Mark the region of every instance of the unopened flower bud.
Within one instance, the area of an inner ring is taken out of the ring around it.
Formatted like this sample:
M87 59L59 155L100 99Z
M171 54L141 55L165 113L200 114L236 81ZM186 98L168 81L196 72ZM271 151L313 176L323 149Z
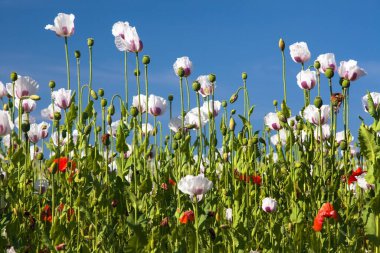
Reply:
M287 118L285 116L282 111L278 111L277 114L278 117L281 122L286 123L287 122Z
M130 114L133 116L131 117L136 117L138 114L138 109L137 108L132 106L130 109Z
M283 51L284 51L285 47L285 43L283 39L281 38L280 37L278 45L280 50Z
M84 130L85 135L89 135L91 132L92 126L91 125L87 125Z
M236 124L233 118L230 118L229 126L229 130L232 131L236 130L235 129L235 126Z
M230 98L229 102L232 104L238 99L238 93L236 93L232 94L232 96Z
M345 78L342 82L342 87L345 88L349 88L350 86L350 81L346 79Z
M169 96L168 94L168 99L171 103L172 102L174 97L173 96L171 93Z
M243 138L242 141L242 145L245 146L248 144L248 140L245 138Z
M102 97L103 97L105 93L104 94L104 89L100 88L98 91L99 96Z
M185 73L184 69L181 67L179 69L178 67L177 74L179 77L184 77Z
M31 95L29 98L35 101L38 101L42 98L40 96L36 95Z
M172 144L172 148L173 150L177 150L178 148L178 143L177 142L173 142Z
M212 83L216 81L216 77L215 74L209 74L208 77L209 81Z
M107 115L107 121L108 125L111 125L112 123L112 119L111 115Z
M194 81L196 82L193 82L192 86L193 90L197 92L198 91L199 91L201 86L199 82L198 81Z
M90 94L93 99L96 100L98 99L98 96L96 92L92 89L91 88Z
M322 98L319 96L317 96L314 100L314 105L319 109L320 109L323 103Z
M90 48L91 47L94 45L94 39L92 38L88 38L87 40L87 44Z
M329 79L330 79L334 76L334 72L332 68L327 68L325 72L325 76Z
M225 100L223 100L221 104L223 108L226 108L227 106L227 101Z
M136 76L140 76L140 70L136 69L134 71L134 75Z
M236 110L234 109L231 110L231 115L234 115L236 112Z
M314 67L315 69L319 69L321 66L320 62L319 61L315 61L314 63Z
M96 134L97 133L101 132L101 127L99 126L98 125L95 129Z
M292 119L289 123L290 128L291 127L294 127L295 123L294 119L293 121Z
M61 133L62 133L62 138L66 138L67 134L67 130L65 129L63 129Z
M86 121L88 118L88 113L87 112L83 112L82 115L81 119L82 117L82 122Z
M182 135L180 131L178 131L174 136L174 140L180 140L182 137Z
M225 136L227 132L227 131L226 127L222 127L221 130L222 135Z
M150 63L150 57L148 55L144 55L142 59L142 63L146 65Z
M61 113L59 112L55 112L54 115L54 119L59 121L61 118Z
M273 106L277 107L276 106L278 105L278 101L277 100L273 100Z
M103 98L101 101L101 105L103 108L107 106L107 100Z
M245 80L247 79L247 74L248 73L244 72L242 74L242 79Z
M346 150L347 148L347 144L345 140L343 140L340 142L340 146L341 150Z
M54 89L56 85L55 81L51 80L50 82L49 80L49 87L50 89Z
M112 117L113 116L115 112L115 108L113 104L111 104L108 108L108 115L109 113Z
M18 76L16 72L11 72L10 77L11 81L13 82L17 80L18 78Z
M75 50L74 55L76 59L79 59L81 56L81 54L79 50Z
M104 146L109 146L110 144L110 134L103 134L101 140L102 138L102 142Z

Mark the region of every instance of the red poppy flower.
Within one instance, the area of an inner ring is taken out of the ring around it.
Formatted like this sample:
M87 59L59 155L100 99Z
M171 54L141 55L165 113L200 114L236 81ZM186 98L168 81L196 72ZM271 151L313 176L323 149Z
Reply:
M176 184L176 182L170 178L169 179L169 184L172 184L170 185L175 186Z
M338 219L337 212L335 211L333 206L328 202L326 204L325 202L319 210L317 215L314 220L314 222L313 229L317 232L322 230L323 223L325 218L333 218L336 220Z
M260 187L261 183L261 177L259 175L255 176L257 175L253 175L252 178L253 183L259 185Z
M58 170L61 172L66 172L66 169L69 168L72 170L75 170L76 166L75 162L66 157L59 157L61 158L54 159L54 161L53 162L58 165Z
M52 213L51 209L49 205L45 205L45 206L41 213L41 220L45 221L52 222Z
M357 181L357 178L356 177L361 175L362 174L366 172L367 171L363 171L361 167L358 167L357 170L353 171L352 172L350 176L349 175L348 183L349 185L352 184L352 183Z
M191 210L187 211L185 211L182 215L179 220L181 224L186 224L190 221L194 221L195 217L194 216L194 212Z

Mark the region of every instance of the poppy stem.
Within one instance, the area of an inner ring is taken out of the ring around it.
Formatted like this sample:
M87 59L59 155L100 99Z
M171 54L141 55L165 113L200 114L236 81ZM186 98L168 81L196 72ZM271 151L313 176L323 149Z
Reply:
M124 74L125 90L125 96L126 108L128 108L128 83L127 66L127 56L128 52L126 50L124 53Z

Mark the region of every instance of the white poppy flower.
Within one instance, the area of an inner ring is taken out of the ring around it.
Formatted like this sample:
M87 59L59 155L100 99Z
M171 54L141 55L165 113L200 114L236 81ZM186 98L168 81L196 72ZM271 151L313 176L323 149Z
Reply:
M28 76L21 76L19 75L17 80L15 82L14 89L16 97L19 98L26 96L34 95L37 93L39 86L37 82ZM7 93L13 97L13 84L11 83L7 83L6 85Z
M49 120L53 120L54 118L54 113L57 112L61 112L61 110L58 106L54 106L52 105L54 104L50 104L48 107L42 110L41 111L41 116L45 119ZM53 106L54 108L54 109L53 111Z
M275 130L277 131L281 129L280 121L277 115L277 113L269 112L264 118L264 124L270 128L270 129Z
M281 145L286 145L287 138L287 134L288 135L286 130L284 129L282 129L277 132L279 133L272 136L270 138L271 143L275 146L278 144L279 139L278 134L279 134L280 135L280 139Z
M218 115L221 108L221 102L219 101L214 101L210 100L207 102L206 100L203 104L201 108L201 109L206 115L210 115L208 114L211 113L212 109L212 104L214 104L214 110L212 115L215 117Z
M195 195L199 201L202 199L203 195L211 189L213 185L213 183L202 175L195 176L191 175L187 175L180 180L178 184L178 189L182 192L189 195L192 200Z
M55 105L64 110L70 107L71 103L72 90L67 90L63 88L60 89L52 92L52 98L54 99Z
M227 208L226 211L226 220L230 222L232 222L233 215L232 208Z
M275 212L277 209L277 201L274 199L269 197L262 199L262 208L265 212L270 213Z
M367 74L364 70L357 65L357 61L353 60L348 60L350 61L341 61L339 66L338 71L339 76L345 79L352 81L354 81Z
M203 127L208 121L208 116L203 112L205 111L200 110L200 123L199 120L199 114L198 107L191 109L185 116L184 121L185 127L188 126L196 126L193 128L198 129L199 129L199 126Z
M140 113L144 113L146 110L146 96L141 94L140 94L140 105L139 102L139 96L133 96L132 106L136 107ZM149 104L149 101L148 102Z
M317 107L313 105L308 105L304 110L303 115L306 120L315 125L326 124L329 118L330 110L330 106L326 105L322 105L320 109L321 111L321 116L319 116L319 111Z
M9 112L1 110L0 111L0 136L5 136L11 133L14 127L14 125L9 114Z
M308 61L310 59L311 55L307 45L305 42L297 42L289 46L290 54L294 62L299 63L304 63Z
M36 102L34 100L30 99L23 99L21 102L21 106L23 110L24 113L29 113L35 110L36 106ZM15 101L15 106L18 110L20 103L20 99L16 98Z
M72 14L58 13L57 17L54 20L54 25L49 24L44 27L46 28L44 29L53 31L58 35L56 36L65 37L69 37L73 35L75 30L74 26L74 22L75 16Z
M376 92L371 92L370 95L373 101L375 109L376 108L377 108L380 103L380 93ZM362 97L362 104L365 112L368 112L368 94L367 94Z
M152 95L150 95L148 99L148 103L149 113L154 116L158 116L163 115L163 114L166 110L166 106L167 102L164 98L158 96Z
M184 57L178 58L177 59L173 65L173 68L176 75L178 76L178 71L181 67L183 69L184 73L184 77L188 77L191 74L192 70L192 63L189 58L190 57L185 56Z
M306 70L301 70L297 75L297 83L300 88L306 90L310 90L314 88L316 84L316 79L317 79L315 70L314 72L308 69Z
M212 95L214 91L214 86L209 80L209 79L208 75L202 75L197 78L196 81L198 81L200 85L200 90L198 91L202 96L203 97L207 97L208 95Z
M323 125L322 126L322 140L326 140L330 137L331 133L330 130L330 126L327 124ZM317 127L316 127L314 131L314 135L315 139L316 139L320 141L320 130L319 126Z
M325 73L325 71L329 68L330 68L334 71L335 71L337 67L335 59L335 55L332 53L325 53L327 54L322 54L318 56L317 61L319 61L320 65L321 66L319 70L321 73Z
M7 90L2 82L0 80L0 99L7 96L8 94Z
M128 22L123 22L119 21L113 25L112 32L112 33L115 37L115 44L117 48L119 51L138 52L142 51L143 47L143 44L138 35L135 27L130 26Z

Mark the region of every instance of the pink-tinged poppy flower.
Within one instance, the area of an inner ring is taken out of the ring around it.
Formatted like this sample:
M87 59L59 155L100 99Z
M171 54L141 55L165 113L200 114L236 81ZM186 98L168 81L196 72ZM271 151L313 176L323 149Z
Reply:
M37 93L39 86L37 82L31 78L27 76L18 76L18 78L15 82L14 88L15 92L15 96L20 99L21 97L26 96L34 95ZM13 93L13 84L11 83L7 83L6 86L7 91L9 95L14 96Z
M5 136L11 133L14 127L14 125L8 112L6 111L0 110L0 136Z
M35 110L36 106L36 102L34 100L30 99L23 99L21 102L21 106L23 110L24 113L29 113ZM18 110L20 103L20 99L16 98L15 101L15 106Z
M163 98L158 96L152 95L150 95L148 99L148 103L149 113L154 116L158 116L163 115L163 114L166 110L167 101Z
M187 211L185 211L182 215L179 220L181 224L188 224L186 223L191 222L195 220L194 212L191 210Z
M200 110L200 116L199 114L198 107L196 107L192 109L185 115L184 122L185 127L190 128L190 127L194 127L194 129L199 129L200 125L202 128L208 121L208 115L205 114L203 110ZM199 120L199 115L200 117L200 123Z
M322 141L324 141L330 138L331 135L330 126L327 124L323 125L322 126ZM321 141L320 134L320 128L318 127L317 126L314 130L314 136L316 140Z
M52 92L52 97L54 100L55 105L64 110L70 107L71 103L71 98L72 94L71 90L67 90L63 88L60 89Z
M375 109L376 108L380 105L380 93L376 92L371 92L370 95L373 101ZM365 112L368 112L369 109L368 104L368 94L367 94L362 97L362 104Z
M317 61L319 61L320 65L321 65L320 69L319 69L321 73L325 73L325 71L329 68L335 71L337 67L335 59L335 55L332 53L327 53L318 56Z
M115 44L118 50L121 51L136 52L134 53L141 52L143 48L143 44L138 35L135 27L130 26L128 22L123 22L119 21L113 25L112 32L112 33L115 37Z
M270 112L264 118L264 124L270 128L270 129L275 130L277 131L281 129L280 121L276 113Z
M215 87L210 81L208 75L201 75L203 76L199 76L196 81L198 81L201 86L200 85L200 89L198 92L203 96L201 97L206 97L213 94Z
M289 46L290 54L294 62L299 63L304 63L308 61L310 59L311 55L307 45L305 42L297 42Z
M265 212L270 213L275 212L277 209L277 201L274 199L269 197L262 199L262 208Z
M64 37L69 37L73 35L75 30L74 26L74 22L75 16L72 14L58 13L57 17L54 20L54 25L49 24L49 25L44 26L46 30L50 30L55 32L57 36Z
M286 129L280 129L278 132L278 134L276 134L270 137L270 142L271 140L272 145L276 146L280 142L281 145L286 145L286 141L287 141L288 134Z
M139 100L139 96L133 96L132 106L137 108L140 113L144 113L145 112L147 107L146 102L146 96L141 94L140 95L140 102ZM149 104L149 101L148 102Z
M2 99L2 98L7 96L8 94L7 90L2 82L0 80L0 99Z
M212 109L214 109L213 113L211 114L214 117L218 116L219 112L221 108L221 102L219 101L215 101L211 100L207 102L207 101L204 102L201 108L202 111L207 115L212 112ZM212 108L212 105L214 105L214 108Z
M178 76L178 71L181 67L183 69L184 73L184 77L188 77L191 74L192 70L192 63L189 58L190 57L183 56L185 57L177 58L177 59L173 65L173 68L176 75Z
M315 125L323 125L327 123L329 118L330 110L330 106L326 105L322 105L320 109L321 111L321 116L319 116L319 111L317 107L313 105L308 105L304 110L303 115L306 120Z
M211 189L213 185L213 183L202 175L195 176L189 175L188 175L180 179L178 185L178 189L182 192L189 195L192 200L194 196L197 197L198 201L200 201L203 197L203 195Z
M314 88L316 84L316 78L317 80L316 72L308 69L306 70L301 70L297 75L297 83L300 88L306 90L310 90Z
M57 106L53 106L55 105L51 104L46 108L41 110L41 115L44 119L49 120L53 120L54 118L54 113L57 112L61 112L61 109Z
M341 61L339 66L338 71L339 76L345 79L350 81L354 81L367 74L364 70L358 66L357 61L353 60L348 60L350 61Z

